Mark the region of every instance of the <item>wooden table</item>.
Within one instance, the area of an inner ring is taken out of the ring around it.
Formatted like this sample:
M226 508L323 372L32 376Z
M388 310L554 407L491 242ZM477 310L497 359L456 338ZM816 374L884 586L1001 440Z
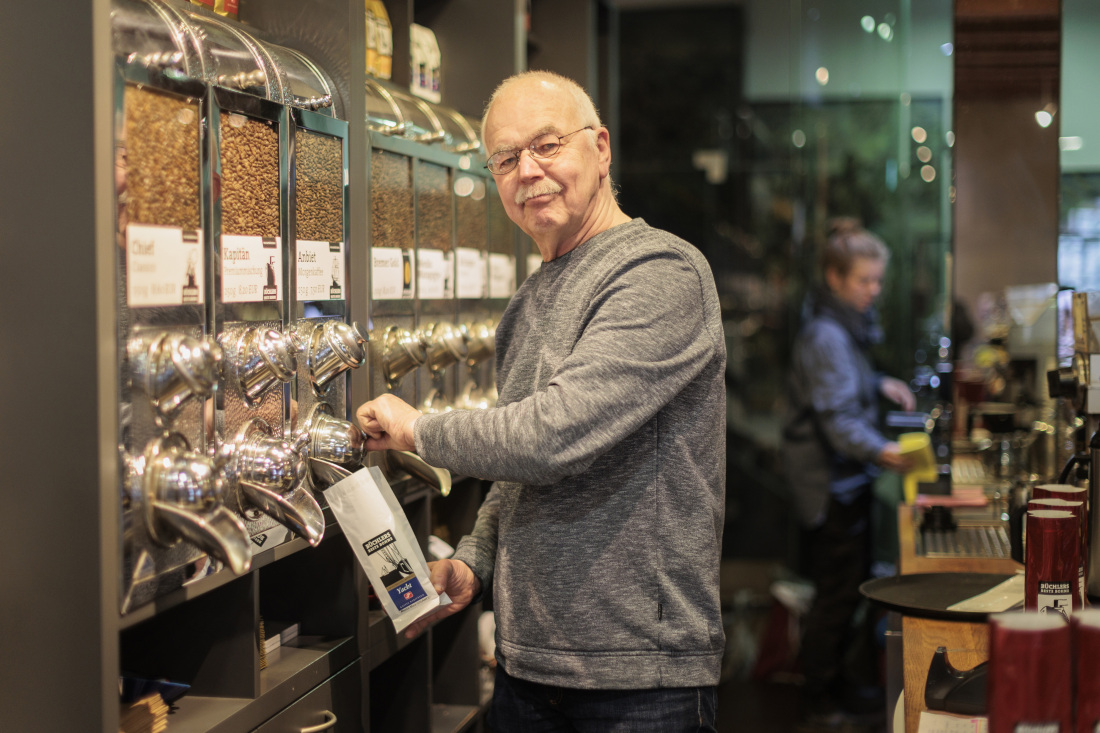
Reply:
M957 669L970 669L988 660L988 628L985 622L950 621L909 616L902 616L903 667L905 698L905 733L917 733L921 711L925 709L924 693L929 665L938 646L947 647L949 662ZM1022 564L1010 559L962 557L932 558L915 555L914 507L901 505L898 514L898 529L900 549L899 571L903 574L938 572L964 572L1010 574L1022 568Z

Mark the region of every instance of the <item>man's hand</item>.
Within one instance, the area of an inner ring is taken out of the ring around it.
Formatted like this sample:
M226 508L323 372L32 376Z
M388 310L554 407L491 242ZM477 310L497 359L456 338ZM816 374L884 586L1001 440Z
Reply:
M363 404L357 409L356 414L360 427L368 436L366 446L368 450L387 450L414 451L415 447L413 424L422 413L392 394L384 394L379 397Z
M912 459L901 455L899 445L895 442L891 442L884 445L878 455L877 460L878 464L890 470L903 474L911 470L914 466Z
M916 406L916 402L915 397L906 383L898 379L890 377L884 377L880 384L880 392L884 397L898 405L905 411L913 411Z
M446 559L429 563L430 580L437 593L447 593L451 600L451 604L438 608L430 614L409 625L404 632L406 638L412 639L436 620L452 615L464 609L481 590L480 582L467 565L460 561Z

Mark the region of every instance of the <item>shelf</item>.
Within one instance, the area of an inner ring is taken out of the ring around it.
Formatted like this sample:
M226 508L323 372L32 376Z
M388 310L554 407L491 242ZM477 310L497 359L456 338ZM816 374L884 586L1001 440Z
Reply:
M194 599L239 578L227 569L223 568L215 573L194 581L131 611L120 618L119 629L124 630L150 619L165 611ZM257 570L303 550L311 549L307 541L300 538L295 538L252 555L251 572ZM324 511L325 521L325 534L322 542L342 534L342 530L334 518L330 509L326 507Z
M408 639L403 635L396 635L392 622L383 610L371 610L368 615L369 619L368 625L370 642L369 669L373 670L382 663L410 644L416 641L416 639Z
M433 704L431 711L431 733L458 733L472 728L480 716L481 708L474 706Z
M171 728L209 731L213 733L231 733L255 728L309 691L323 683L354 660L357 655L354 640L350 637L328 640L317 637L299 637L298 646L282 646L277 661L260 673L260 696L255 699L200 696L185 696L176 701L174 710L169 719Z

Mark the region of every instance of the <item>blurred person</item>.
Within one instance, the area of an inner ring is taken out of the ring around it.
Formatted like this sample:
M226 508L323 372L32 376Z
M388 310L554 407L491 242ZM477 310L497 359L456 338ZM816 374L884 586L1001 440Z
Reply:
M454 558L431 563L432 584L455 601L406 630L411 637L439 617L457 613L493 585L497 670L489 724L499 731L713 731L724 638L719 593L719 567L725 496L725 346L716 286L705 257L687 242L626 215L617 204L610 174L610 138L587 94L574 81L546 72L528 72L505 80L489 100L482 127L489 168L508 216L536 242L544 263L515 293L495 330L499 402L494 409L425 415L388 393L356 410L370 449L416 450L428 463L493 482L471 534L460 540Z
M821 262L823 285L811 300L811 311L795 341L791 367L789 412L783 430L783 463L799 521L803 528L802 547L807 573L814 586L814 598L805 619L799 658L805 678L804 695L808 728L835 729L847 723L848 713L863 713L878 706L878 712L885 712L885 700L879 693L862 700L842 673L845 654L852 642L853 621L861 602L858 586L870 577L872 558L871 512L874 481L883 468L904 473L912 463L900 454L897 443L886 438L880 430L879 400L882 396L908 411L915 409L915 396L904 382L874 371L868 349L882 339L874 305L882 289L889 253L882 240L849 218L833 221Z

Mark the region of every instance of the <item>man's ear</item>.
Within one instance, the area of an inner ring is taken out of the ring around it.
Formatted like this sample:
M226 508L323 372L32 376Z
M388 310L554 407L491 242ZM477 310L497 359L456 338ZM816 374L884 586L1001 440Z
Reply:
M611 157L611 150L608 130L604 127L596 128L597 135L596 139L597 153L601 180L607 177L610 171Z

